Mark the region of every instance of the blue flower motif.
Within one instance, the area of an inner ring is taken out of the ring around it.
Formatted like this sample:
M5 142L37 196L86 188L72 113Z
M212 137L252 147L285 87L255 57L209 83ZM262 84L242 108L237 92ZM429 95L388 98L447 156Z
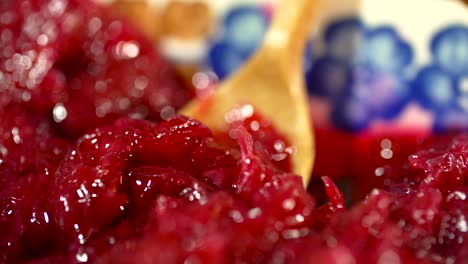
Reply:
M250 52L244 52L238 51L227 43L223 42L219 42L212 46L209 54L209 58L211 66L214 72L215 72L219 79L224 79L236 69L240 67L242 64L251 54Z
M325 49L323 57L318 58L307 75L308 88L311 94L328 98L332 105L332 111L331 118L337 127L353 131L364 129L376 118L387 119L395 118L406 105L413 95L407 81L402 78L413 59L413 54L411 46L399 36L393 27L385 26L370 28L357 18L349 18L331 23L324 32Z
M377 70L385 72L391 72L397 74L401 74L412 61L413 59L413 53L410 45L402 40L393 28L387 26L383 26L372 30L367 31L364 37L365 40L359 54L359 63L367 65Z
M224 78L236 69L248 58L253 54L262 40L267 30L269 23L269 19L266 14L258 7L245 5L236 7L228 11L223 20L221 32L219 38L215 40L209 52L208 60L211 66L220 79Z
M223 25L225 30L224 32L225 38L224 40L239 50L246 52L249 52L256 49L257 45L261 42L269 24L269 20L265 13L261 9L250 6L241 6L231 10L225 17Z
M221 26L220 34L213 42L208 55L208 62L213 70L220 79L224 79L244 63L256 50L261 43L270 23L270 18L268 13L263 10L261 6L245 5L241 5L230 9L223 19ZM304 67L307 71L311 66L311 57L312 59L311 45L309 44L306 49L304 57Z
M325 56L329 57L349 63L354 63L361 48L365 29L364 24L357 18L351 17L353 18L348 18L334 22L327 27L324 34L324 39L326 46Z
M420 70L413 82L413 87L418 101L421 105L435 114L435 120L433 128L435 132L442 132L450 130L468 130L468 27L459 24L447 26L434 35L430 47L432 60L430 64Z
M455 75L467 73L468 71L468 27L461 25L452 25L442 30L434 36L431 45L431 50L434 63L438 65L448 72Z
M420 104L427 109L436 112L440 112L455 106L458 92L452 76L446 71L435 65L430 65L420 70L414 80L413 87L416 97Z

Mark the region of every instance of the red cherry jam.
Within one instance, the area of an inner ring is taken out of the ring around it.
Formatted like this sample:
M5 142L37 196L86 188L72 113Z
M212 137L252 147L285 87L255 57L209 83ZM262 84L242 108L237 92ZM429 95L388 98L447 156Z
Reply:
M233 123L228 135L216 135L199 121L172 114L192 96L168 65L145 39L129 24L87 1L69 0L3 0L0 6L0 262L19 263L275 263L463 263L468 257L467 193L468 189L468 136L461 135L430 143L408 156L407 149L396 147L390 137L375 148L362 149L361 155L335 158L349 162L355 173L350 175L360 194L351 207L346 208L344 196L331 179L325 176L314 180L309 193L303 186L301 178L290 171L288 144L267 120L253 113ZM386 163L390 150L402 160ZM332 166L334 161L319 157L317 162ZM364 139L357 145L377 145ZM383 159L371 159L376 150ZM337 138L336 145L347 141Z
M1 20L0 25L0 108L12 104L22 104L28 111L50 115L56 129L64 136L76 138L92 130L99 125L111 123L121 116L143 119L159 120L163 117L167 117L188 100L191 95L189 91L183 88L181 82L171 68L155 50L151 42L147 40L132 26L103 9L87 1L69 0L23 0L19 1L5 0L0 3Z

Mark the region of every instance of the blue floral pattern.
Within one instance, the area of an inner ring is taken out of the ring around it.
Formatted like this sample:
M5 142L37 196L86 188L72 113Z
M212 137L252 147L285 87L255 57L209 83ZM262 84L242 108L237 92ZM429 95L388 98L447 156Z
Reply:
M239 6L230 10L225 16L221 25L222 27L220 34L213 44L209 52L209 63L214 71L222 80L236 69L248 58L254 53L268 28L269 20L268 14L258 7L246 5L244 6Z
M221 24L220 35L214 40L209 52L208 62L212 69L220 79L224 79L231 73L244 63L256 50L261 42L268 28L271 18L267 8L262 8L262 6L248 5L241 5L230 9L225 16ZM312 49L309 42L304 53L304 67L306 71L310 68L312 60Z
M468 27L461 25L450 25L435 34L430 45L432 59L430 64L422 68L418 73L413 82L413 88L416 94L415 98L420 104L430 111L434 113L435 118L434 127L434 131L439 132L444 132L448 130L468 130Z
M331 101L332 105L331 119L337 127L352 131L357 131L367 128L375 118L388 119L396 117L412 97L412 93L407 80L402 77L413 59L413 53L409 44L401 38L393 28L386 26L370 28L357 18L349 18L332 23L328 26L324 34L324 38L326 49L323 56L318 58L306 76L310 94L324 97Z
M349 131L360 131L368 128L375 120L391 120L397 118L410 102L417 102L434 116L434 131L446 131L450 129L459 129L468 130L468 26L459 24L447 26L434 35L430 44L431 60L428 65L422 66L414 74L413 50L410 44L391 26L370 27L358 18L350 17L331 23L322 34L325 48L319 57L313 58L310 44L304 55L306 82L310 95L320 97L328 101L332 107L329 118L336 127ZM270 22L270 14L263 6L249 5L240 5L229 10L223 19L219 35L212 42L207 60L212 69L220 79L225 78L246 61L255 51L261 42Z

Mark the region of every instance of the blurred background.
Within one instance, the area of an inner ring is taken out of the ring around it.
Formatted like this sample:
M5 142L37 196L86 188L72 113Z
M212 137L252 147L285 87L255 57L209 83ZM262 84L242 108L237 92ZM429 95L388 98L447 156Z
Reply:
M450 0L322 0L320 11L311 30L310 41L304 53L305 77L310 100L310 108L316 134L317 158L314 174L330 176L336 180L343 180L345 187L347 176L357 180L361 175L365 182L357 183L362 189L376 184L368 181L370 173L377 182L384 171L386 165L404 162L425 139L458 131L468 131L468 9L462 1ZM242 65L245 60L254 53L267 29L277 1L271 0L115 0L95 0L105 5L110 5L127 16L141 27L168 59L173 62L198 94L203 94Z
M468 11L459 0L398 0L394 1L374 0L321 1L321 8L311 34L310 44L304 55L305 75L311 96L330 102L326 110L324 104L319 104L321 112L316 122L329 121L338 128L350 131L357 131L373 128L376 123L391 121L397 117L405 117L408 111L416 107L413 102L435 115L431 116L418 114L419 119L407 118L411 127L431 126L436 130L443 130L451 126L468 126L468 118L457 120L456 115L468 108L468 21ZM266 31L277 0L147 0L95 0L107 5L112 5L138 23L164 54L192 81L196 88L202 89L207 80L214 81L225 78L240 66L256 49Z

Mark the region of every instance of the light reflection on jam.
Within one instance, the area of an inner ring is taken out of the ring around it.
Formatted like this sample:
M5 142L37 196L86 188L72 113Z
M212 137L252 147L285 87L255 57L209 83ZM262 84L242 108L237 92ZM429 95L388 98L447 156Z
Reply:
M73 262L174 263L348 263L458 263L468 258L467 239L468 136L449 137L431 144L409 156L408 149L416 144L411 136L405 141L391 137L363 137L354 142L359 155L338 155L318 164L334 167L339 159L344 159L351 169L357 196L352 206L346 209L344 196L329 177L316 178L309 194L303 187L301 178L290 172L289 156L293 151L268 120L261 117L252 106L244 105L230 116L231 129L225 135L216 135L198 121L174 115L190 96L166 63L130 25L86 1L70 0L0 1L0 262L42 262L69 263ZM348 142L335 135L328 142L346 152ZM203 87L203 77L196 82Z

